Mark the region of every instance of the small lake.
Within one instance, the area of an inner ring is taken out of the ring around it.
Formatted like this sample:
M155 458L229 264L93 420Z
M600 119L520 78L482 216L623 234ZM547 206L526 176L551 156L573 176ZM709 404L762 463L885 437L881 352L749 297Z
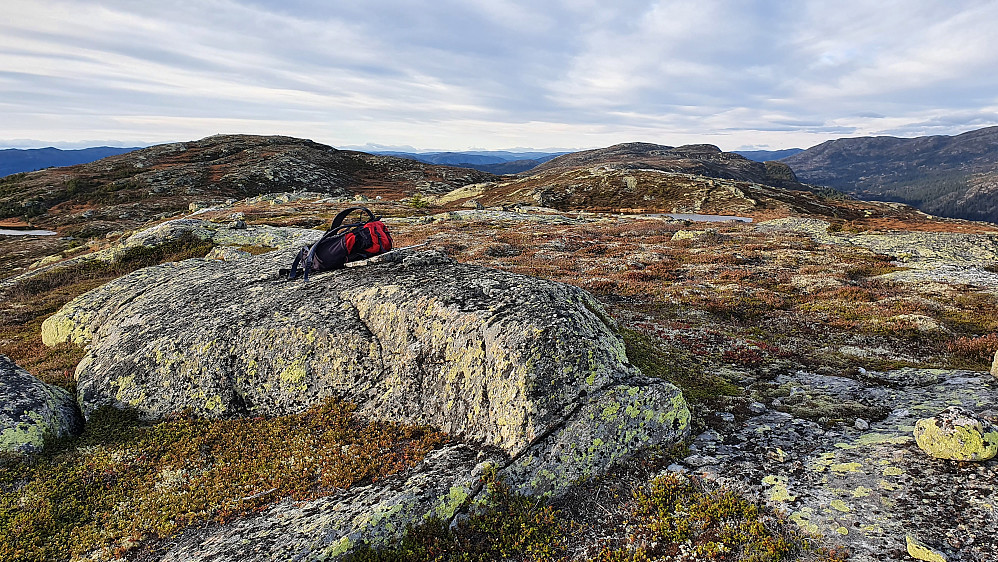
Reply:
M753 219L749 217L745 217L722 215L694 214L672 213L660 213L656 214L650 214L646 216L659 217L667 216L679 220L685 220L697 222L725 222L729 221L746 222L752 223Z
M0 228L0 235L12 236L43 235L56 235L57 232L46 230L21 230Z

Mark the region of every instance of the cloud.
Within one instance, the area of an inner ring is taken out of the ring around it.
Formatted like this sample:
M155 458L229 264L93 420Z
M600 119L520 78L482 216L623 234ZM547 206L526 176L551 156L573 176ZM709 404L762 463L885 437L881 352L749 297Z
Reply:
M945 135L998 122L993 108L998 104L998 36L990 31L998 13L996 2L911 0L877 2L845 0L836 3L716 0L528 1L512 0L371 0L367 2L191 0L158 3L129 1L8 0L0 27L0 113L6 137L74 142L97 137L141 141L185 140L219 132L248 132L305 136L335 145L385 144L452 149L521 146L602 146L636 139L669 144L712 142L729 146L809 146L840 135L905 134L926 130Z

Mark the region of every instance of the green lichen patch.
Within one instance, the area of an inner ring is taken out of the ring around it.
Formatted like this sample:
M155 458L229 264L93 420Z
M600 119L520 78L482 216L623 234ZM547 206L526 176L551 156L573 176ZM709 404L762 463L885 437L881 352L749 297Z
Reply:
M351 406L333 400L299 415L218 421L181 417L153 425L141 424L133 413L104 407L93 415L82 437L57 442L38 458L0 465L0 559L7 561L79 560L96 551L121 554L140 545L143 540L168 537L192 523L208 519L225 520L287 497L307 499L360 482L375 481L414 465L446 439L441 433L427 428L384 423L364 424L353 418Z
M981 461L990 459L998 455L998 431L994 431L992 426L970 421L962 424L944 423L934 417L917 421L914 433L916 442L921 449L935 458L962 461Z

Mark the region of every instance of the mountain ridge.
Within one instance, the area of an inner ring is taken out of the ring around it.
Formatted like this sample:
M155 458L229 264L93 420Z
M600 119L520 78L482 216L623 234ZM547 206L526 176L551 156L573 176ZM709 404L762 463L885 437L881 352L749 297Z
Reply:
M903 202L939 216L998 222L998 127L987 127L951 136L940 135L906 138L884 136L848 138L828 141L779 161L790 166L803 181L835 188L860 198Z

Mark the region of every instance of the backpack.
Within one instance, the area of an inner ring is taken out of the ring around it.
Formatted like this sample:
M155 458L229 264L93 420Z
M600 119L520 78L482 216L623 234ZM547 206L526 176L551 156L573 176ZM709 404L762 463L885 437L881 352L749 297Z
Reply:
M392 250L392 238L383 222L365 207L352 207L342 211L334 218L330 227L316 243L302 248L295 258L290 270L281 269L279 275L293 281L301 275L306 282L310 273L314 273L339 269L344 267L346 262L364 259ZM342 224L350 213L358 210L367 215L370 220L347 224Z

